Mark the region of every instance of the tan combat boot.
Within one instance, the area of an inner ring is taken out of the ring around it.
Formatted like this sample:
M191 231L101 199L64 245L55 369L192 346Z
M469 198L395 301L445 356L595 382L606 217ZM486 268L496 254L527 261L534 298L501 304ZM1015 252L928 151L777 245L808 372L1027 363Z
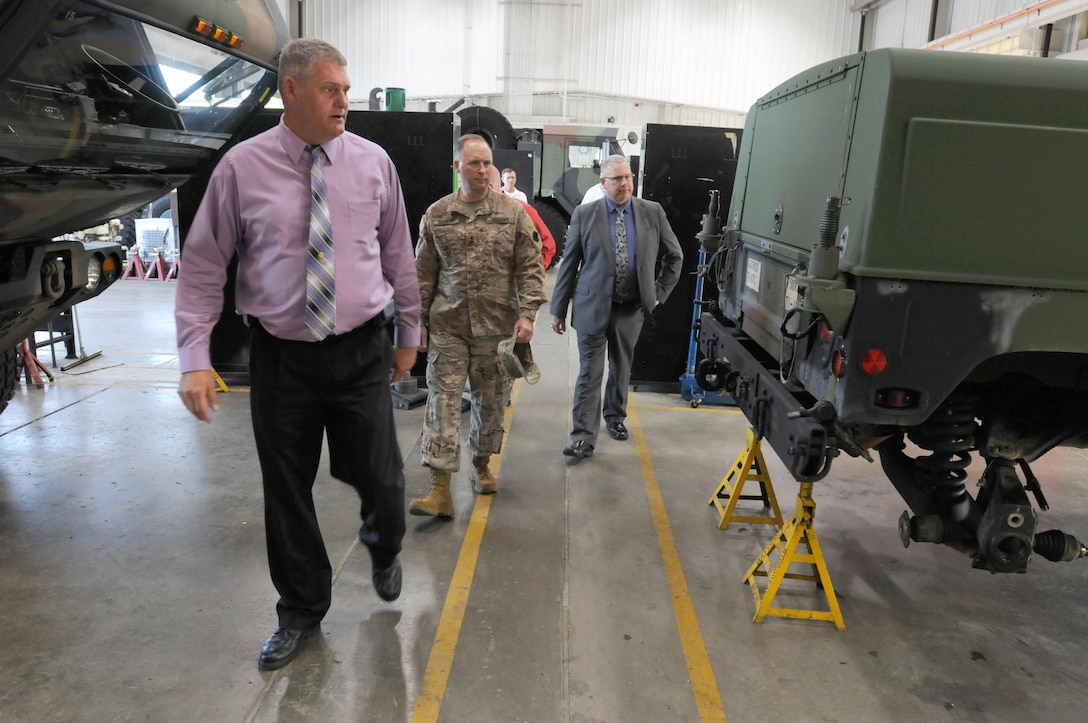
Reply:
M413 515L427 516L454 517L454 507L450 489L451 473L446 471L430 469L431 489L427 497L412 499L410 503L409 513Z
M470 476L475 491L480 494L494 494L497 490L497 479L489 468L490 455L483 456L474 456L473 461L473 467Z

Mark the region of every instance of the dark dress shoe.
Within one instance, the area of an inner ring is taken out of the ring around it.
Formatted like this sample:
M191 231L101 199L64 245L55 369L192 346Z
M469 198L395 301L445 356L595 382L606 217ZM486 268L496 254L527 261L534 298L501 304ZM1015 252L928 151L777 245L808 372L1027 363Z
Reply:
M579 460L587 458L592 456L595 448L584 440L580 440L563 449L563 455Z
M299 655L303 646L303 642L319 630L319 624L306 629L299 629L279 628L264 644L258 659L258 670L269 671L284 667Z
M607 422L606 429L612 438L618 441L626 441L629 437L629 433L623 422L617 421L615 422Z
M375 567L372 573L372 580L379 597L386 601L394 601L400 596L402 584L402 570L399 559L394 559L392 563L383 568Z

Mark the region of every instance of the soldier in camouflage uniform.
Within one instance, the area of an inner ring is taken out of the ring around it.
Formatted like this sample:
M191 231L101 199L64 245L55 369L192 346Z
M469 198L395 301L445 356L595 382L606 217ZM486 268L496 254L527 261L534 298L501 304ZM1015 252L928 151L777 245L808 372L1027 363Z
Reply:
M498 483L489 468L490 456L502 451L504 409L510 380L500 368L497 350L499 342L512 336L523 342L531 341L536 310L545 302L541 242L523 206L488 187L493 153L482 137L469 133L456 141L455 170L460 174L461 188L431 205L422 220L416 255L422 305L423 341L428 353L427 384L429 390L421 446L421 461L431 469L431 491L426 497L411 500L410 514L453 517L453 503L449 488L451 476L460 466L461 395L467 378L471 392L471 429L469 446L473 454L472 483L477 493L494 494Z

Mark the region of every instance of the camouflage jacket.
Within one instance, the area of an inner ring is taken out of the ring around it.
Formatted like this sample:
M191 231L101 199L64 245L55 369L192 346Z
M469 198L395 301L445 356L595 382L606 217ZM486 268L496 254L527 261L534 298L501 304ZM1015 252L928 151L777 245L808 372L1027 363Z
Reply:
M538 308L547 301L544 291L544 271L541 255L541 241L526 211L518 202L490 190L488 195L474 211L468 210L456 192L437 201L428 208L421 222L416 252L416 265L419 278L423 323L431 330L470 336L511 335L518 317L526 317L534 321Z

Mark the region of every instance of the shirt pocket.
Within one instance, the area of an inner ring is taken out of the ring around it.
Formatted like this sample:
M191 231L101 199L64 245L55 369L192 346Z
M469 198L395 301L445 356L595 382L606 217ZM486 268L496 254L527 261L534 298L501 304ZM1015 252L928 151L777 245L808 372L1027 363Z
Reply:
M348 202L348 227L351 239L360 243L374 243L377 238L377 232L381 222L381 203L377 200L353 200ZM340 233L339 229L334 225L334 234Z

